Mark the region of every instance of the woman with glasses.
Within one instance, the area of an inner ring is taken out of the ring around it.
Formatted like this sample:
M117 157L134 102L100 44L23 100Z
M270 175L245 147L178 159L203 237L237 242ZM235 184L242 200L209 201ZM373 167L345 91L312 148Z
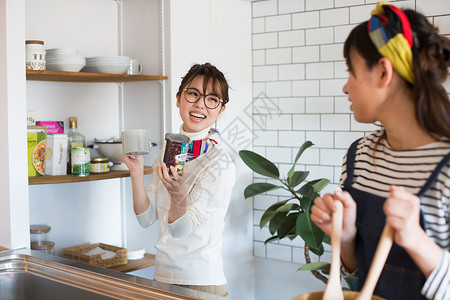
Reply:
M331 213L336 209L335 201L342 201L344 208L344 218L341 240L342 251L341 259L346 275L355 274L358 278L357 290L361 289L366 279L379 239L386 223L393 229L394 242L375 289L375 294L388 299L435 299L450 300L450 221L449 217L450 201L450 100L443 86L447 77L450 64L450 40L439 34L423 15L412 10L402 10L387 2L378 2L369 21L364 22L353 29L344 44L344 55L349 70L348 80L343 89L351 104L355 120L365 123L381 122L381 128L354 142L345 156L340 183L342 190L315 199L311 218L326 234L331 234Z
M230 201L232 188L235 181L235 168L232 159L222 146L220 135L217 129L211 128L225 109L228 98L228 85L223 73L209 63L193 65L183 78L176 96L176 103L183 123L180 129L180 133L188 136L190 140L188 153L182 176L178 175L174 167L170 166L171 176L162 160L164 148L152 165L155 172L146 188L144 182L144 163L142 157L121 157L130 170L132 185L134 210L141 226L148 227L159 219L161 230L161 235L156 245L157 250L154 277L156 281L177 285L221 296L228 296L226 281L223 270L221 250L224 220Z

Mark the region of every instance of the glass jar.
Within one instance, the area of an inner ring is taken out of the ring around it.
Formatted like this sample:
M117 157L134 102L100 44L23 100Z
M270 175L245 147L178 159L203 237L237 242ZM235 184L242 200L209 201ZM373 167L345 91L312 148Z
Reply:
M106 157L98 157L96 158L92 158L90 163L90 172L94 174L98 174L111 172L110 171L110 163L108 158Z
M51 241L46 241L38 242L34 241L32 242L31 243L31 249L39 251L43 253L55 255L55 247L54 249L55 243Z
M46 63L45 56L46 52L44 49L44 43L43 41L35 40L27 40L26 42L25 40L26 48L26 70L46 70Z
M51 227L47 225L31 225L30 228L30 238L31 242L35 242L40 243L45 241L49 241L49 237L50 235L49 233L51 229Z

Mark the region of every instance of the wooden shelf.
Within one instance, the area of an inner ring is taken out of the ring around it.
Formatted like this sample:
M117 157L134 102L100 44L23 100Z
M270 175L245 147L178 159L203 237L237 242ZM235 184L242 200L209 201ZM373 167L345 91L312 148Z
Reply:
M118 82L141 81L165 80L169 77L165 76L147 75L137 75L115 74L94 73L80 72L74 72L52 71L26 70L26 80L45 81L51 81L74 82Z
M128 177L130 176L130 172L127 170L125 171L111 171L107 173L103 174L90 174L92 175L82 177L78 176L66 175L50 176L28 177L29 185L53 184L62 183L80 182L101 180ZM152 167L144 167L144 174L151 174L153 171Z
M134 271L145 268L155 265L155 255L151 254L144 254L144 258L136 260L128 260L127 264L110 268L112 270L114 270L126 273L129 272Z

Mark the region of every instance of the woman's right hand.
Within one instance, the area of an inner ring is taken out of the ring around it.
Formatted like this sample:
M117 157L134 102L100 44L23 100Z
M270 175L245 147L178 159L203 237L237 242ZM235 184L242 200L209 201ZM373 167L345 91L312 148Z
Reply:
M336 210L335 201L341 201L343 204L343 220L342 235L341 235L343 243L353 241L356 235L356 203L348 192L336 190L334 194L327 193L322 197L318 197L314 200L314 204L311 209L311 220L324 232L331 237L332 229L332 213Z
M144 168L144 160L143 156L130 156L122 155L122 160L128 168L130 171L130 173L142 172L143 174Z

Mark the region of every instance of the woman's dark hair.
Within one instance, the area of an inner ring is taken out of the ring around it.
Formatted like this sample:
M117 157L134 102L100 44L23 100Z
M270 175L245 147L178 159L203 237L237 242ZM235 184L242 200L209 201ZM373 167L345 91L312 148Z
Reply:
M228 91L229 87L227 82L223 73L214 66L209 63L203 64L194 64L183 78L176 96L180 96L184 88L190 84L196 77L200 76L204 76L203 83L203 94L205 94L208 83L211 81L213 89L213 93L217 95L223 101L222 106L229 102L229 98Z
M450 39L438 35L437 29L432 26L422 14L418 13L413 10L408 9L403 11L409 20L413 34L413 44L412 48L413 62L413 68L415 79L414 86L405 80L406 85L412 90L414 96L416 117L420 125L433 136L444 136L450 139L450 101L447 93L442 85L446 79L450 62ZM351 50L356 50L364 59L369 69L376 65L381 56L372 42L368 33L368 22L364 22L353 29L344 44L344 53L350 72L353 71L350 56Z

